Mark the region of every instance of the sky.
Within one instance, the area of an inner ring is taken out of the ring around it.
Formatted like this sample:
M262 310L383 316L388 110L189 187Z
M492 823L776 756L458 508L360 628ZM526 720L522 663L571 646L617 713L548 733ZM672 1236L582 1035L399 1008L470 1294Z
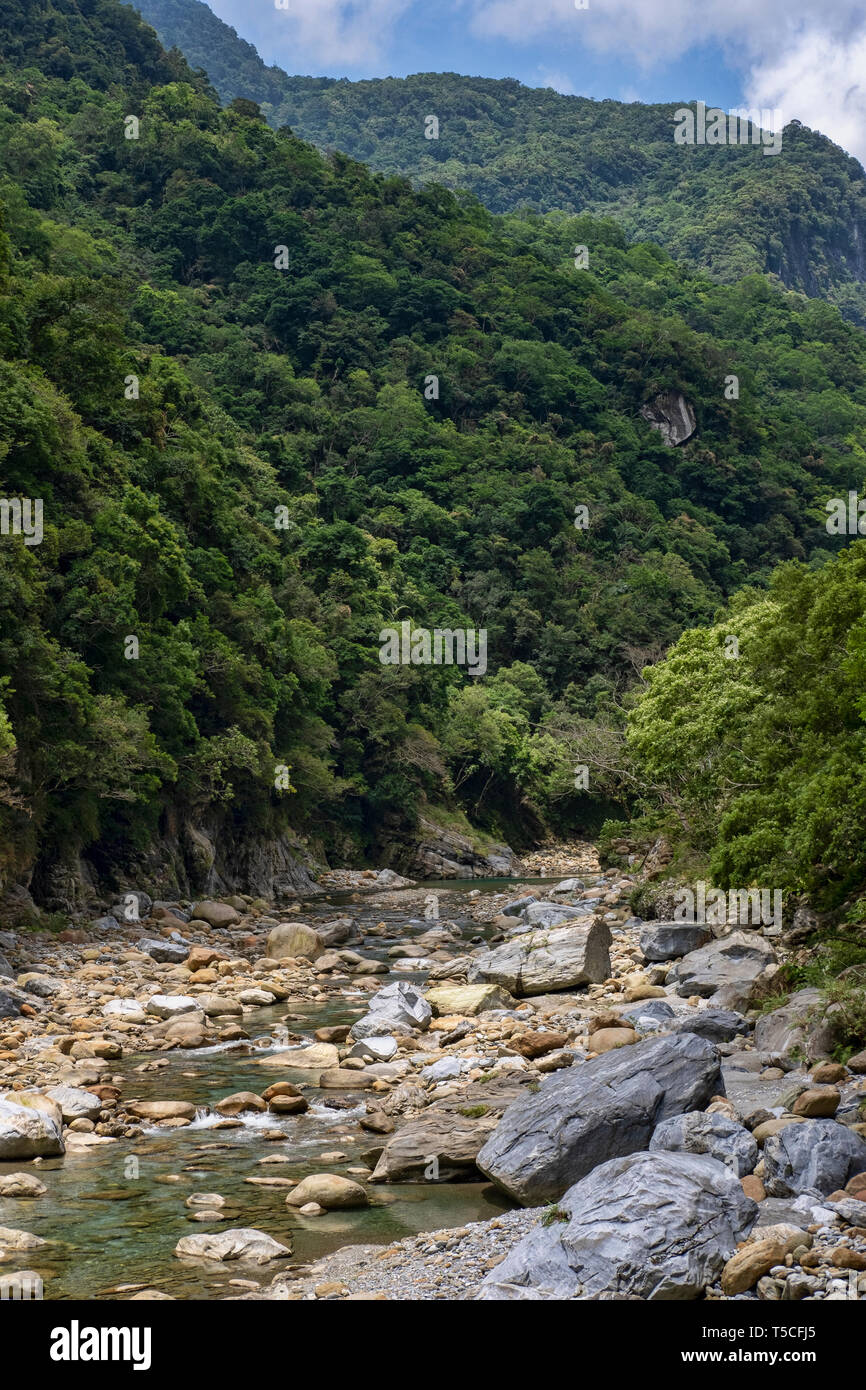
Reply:
M863 0L611 0L207 0L214 12L256 46L264 60L295 74L358 78L408 75L420 71L451 71L473 76L514 77L531 86L550 86L562 92L629 101L704 101L727 110L741 105L776 111L782 123L795 118L825 134L866 163L866 5Z

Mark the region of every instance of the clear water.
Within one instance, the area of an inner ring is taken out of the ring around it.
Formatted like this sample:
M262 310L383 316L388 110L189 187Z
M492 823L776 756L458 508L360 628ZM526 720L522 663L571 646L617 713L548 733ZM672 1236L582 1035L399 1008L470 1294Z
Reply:
M315 1171L344 1172L382 1141L359 1130L356 1122L364 1107L364 1093L308 1091L311 1109L301 1116L244 1116L237 1128L222 1128L213 1113L177 1130L150 1129L138 1140L119 1140L89 1153L34 1164L1 1164L0 1174L24 1169L37 1175L50 1191L36 1200L0 1199L0 1225L29 1231L51 1242L38 1250L17 1254L0 1266L2 1274L25 1268L41 1273L46 1300L115 1298L118 1284L146 1285L181 1298L205 1300L232 1294L229 1280L243 1278L267 1285L278 1271L307 1263L348 1243L390 1243L412 1234L490 1217L509 1205L489 1183L370 1185L371 1207L309 1218L286 1206L286 1188L251 1185L245 1178L266 1176L299 1179ZM309 1082L309 1074L256 1065L265 1052L248 1044L226 1048L125 1057L118 1069L125 1078L122 1098L191 1100L202 1112L233 1091L248 1090L259 1093L275 1080ZM292 1247L292 1260L262 1266L194 1264L173 1255L181 1236L240 1226L260 1229ZM290 1011L292 1031L308 1035L321 1026L352 1022L363 1010L366 992L349 997L332 996L318 1004L292 1002L257 1011L244 1021L254 1043L266 1044L272 1027ZM354 903L353 914L362 922L394 921L395 936L406 939L437 924L407 920L406 914L369 908ZM192 1193L218 1193L227 1200L219 1223L194 1222L184 1200ZM505 881L444 882L439 889L502 888ZM391 941L370 937L364 944L364 954L384 954ZM168 1063L161 1070L137 1075L135 1065L160 1059ZM354 1101L354 1109L328 1108L323 1097ZM338 1150L348 1157L323 1165L320 1154ZM289 1162L261 1165L260 1158L281 1153ZM463 926L465 936L481 934L477 922ZM138 1159L138 1177L130 1177L129 1157ZM390 978L414 978L403 971Z

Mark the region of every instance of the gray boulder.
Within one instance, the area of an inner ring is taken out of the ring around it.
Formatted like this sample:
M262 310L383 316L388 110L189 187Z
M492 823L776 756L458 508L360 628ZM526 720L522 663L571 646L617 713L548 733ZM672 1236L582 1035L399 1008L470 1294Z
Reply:
M62 1155L65 1151L61 1133L61 1126L55 1116L30 1106L16 1104L8 1096L0 1098L0 1161L15 1159Z
M754 1171L759 1156L757 1143L748 1130L722 1113L710 1113L694 1111L665 1120L655 1130L649 1145L650 1151L682 1152L708 1156L725 1165L739 1178Z
M663 999L651 999L641 1003L632 1009L623 1013L622 1018L633 1024L639 1032L646 1033L672 1029L676 1011Z
M775 1055L784 1056L796 1046L803 1048L806 1042L806 1025L811 1013L817 1014L823 998L822 990L816 988L805 988L793 994L784 1006L760 1018L755 1025L754 1041L757 1049Z
M526 895L510 901L501 908L501 914L509 916L521 916L529 906L538 901L534 896Z
M369 1002L369 1011L353 1025L349 1035L355 1040L392 1034L396 1032L409 1033L427 1030L432 1017L432 1008L419 988L407 981L398 981L383 988Z
M0 975L7 978L14 979L13 967L5 955L0 952Z
M574 1183L612 1156L622 1156L647 1148L655 1126L671 1116L702 1108L723 1089L718 1051L712 1044L690 1033L648 1039L604 1053L585 1063L552 1074L542 1082L538 1091L516 1100L505 1112L501 1121L478 1155L478 1168L518 1202L528 1206L556 1200Z
M159 939L143 938L137 942L137 949L147 954L156 962L169 963L182 963L188 957L190 948L188 944L168 939Z
M652 1301L697 1299L719 1276L724 1266L753 1225L758 1209L745 1195L735 1175L713 1159L689 1154L641 1152L607 1161L571 1188L557 1206L566 1219L535 1227L484 1280L477 1297L487 1301L531 1298L592 1299L603 1295Z
M849 1128L831 1119L817 1119L789 1125L765 1141L763 1153L765 1169L763 1181L768 1194L775 1197L786 1197L804 1193L818 1193L825 1196L846 1186L852 1177L866 1170L866 1142Z
M709 997L728 987L747 992L764 970L776 963L776 956L771 946L759 935L752 931L735 931L687 955L673 967L668 977L668 984L673 983L680 997L698 996Z
M7 1018L16 1018L20 1016L20 1005L10 992L0 989L0 1019Z
M702 947L712 940L712 929L704 922L664 922L654 921L645 923L642 929L639 942L641 950L646 960L654 962L662 962L681 957Z
M46 1093L60 1108L64 1123L71 1123L74 1119L85 1118L92 1120L98 1119L103 1103L96 1094L86 1089L64 1085L59 1085L49 1089Z
M534 927L549 928L558 926L568 921L587 917L587 909L555 903L548 901L531 902L523 914L525 922Z
M707 1008L677 1020L671 1026L671 1031L680 1032L692 1032L715 1043L731 1041L735 1037L749 1032L750 1024L744 1016L736 1011L714 1008Z
M592 983L600 983L610 975L609 949L611 939L608 925L601 921L593 921L585 925L555 927L548 930L529 931L475 957L468 973L469 982L485 981L502 986L515 996L526 996L573 988Z

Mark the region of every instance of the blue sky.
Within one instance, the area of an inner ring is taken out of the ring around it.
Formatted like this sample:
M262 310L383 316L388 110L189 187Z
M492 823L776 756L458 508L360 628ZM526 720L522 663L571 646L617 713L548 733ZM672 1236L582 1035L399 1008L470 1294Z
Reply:
M209 0L212 10L256 46L264 59L294 73L362 78L445 70L474 75L516 77L525 83L598 98L650 101L688 101L699 98L726 109L744 104L778 112L784 122L794 117L820 130L862 160L866 157L866 6L858 0L716 0L580 0L588 8L576 9L575 0Z

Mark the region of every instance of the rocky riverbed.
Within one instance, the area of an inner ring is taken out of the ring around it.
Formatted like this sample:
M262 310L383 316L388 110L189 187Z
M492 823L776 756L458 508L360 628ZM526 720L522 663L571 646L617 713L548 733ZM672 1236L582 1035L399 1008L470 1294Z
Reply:
M317 899L278 907L258 899L160 903L138 890L99 919L58 933L0 933L0 1283L40 1279L46 1298L724 1299L858 1299L866 1295L866 1055L833 1062L814 1018L821 1001L807 990L768 1015L749 1008L751 993L778 969L777 947L759 932L639 920L628 908L632 879L600 868L589 845L524 859L526 881L414 883L387 871L335 871L324 877ZM533 883L531 870L566 875Z

